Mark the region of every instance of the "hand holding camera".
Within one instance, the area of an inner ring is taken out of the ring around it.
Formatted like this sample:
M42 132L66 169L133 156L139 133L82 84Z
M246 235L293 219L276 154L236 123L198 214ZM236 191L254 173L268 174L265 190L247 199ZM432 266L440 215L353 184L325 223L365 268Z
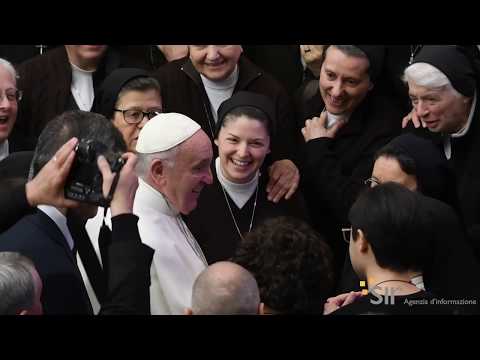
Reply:
M121 169L117 184L110 204L110 208L112 217L121 214L132 213L135 194L138 187L138 179L135 173L135 167L138 159L136 155L132 153L126 153L121 156L125 163ZM107 198L115 178L116 173L112 172L109 164L103 156L99 156L97 162L99 168L103 178L103 184L102 188L104 197Z
M74 150L78 143L78 139L72 138L59 149L54 156L40 171L35 177L26 184L26 197L29 204L33 207L40 205L49 205L64 208L70 208L78 206L79 202L64 198L64 185L73 164L75 155Z

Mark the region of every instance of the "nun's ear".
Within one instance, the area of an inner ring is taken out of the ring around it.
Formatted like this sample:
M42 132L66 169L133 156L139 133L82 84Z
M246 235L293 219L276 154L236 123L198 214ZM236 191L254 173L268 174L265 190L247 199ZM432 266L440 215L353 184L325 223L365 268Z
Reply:
M368 91L371 91L374 87L374 83L370 81L369 88L368 86Z

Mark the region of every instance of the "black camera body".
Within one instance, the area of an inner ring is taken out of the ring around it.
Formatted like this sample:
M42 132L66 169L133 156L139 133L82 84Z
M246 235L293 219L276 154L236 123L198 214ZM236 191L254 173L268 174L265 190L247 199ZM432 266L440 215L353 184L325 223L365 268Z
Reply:
M75 149L76 153L74 161L65 185L64 192L66 198L99 206L108 207L110 202L104 197L102 188L103 178L97 164L97 159L99 155L104 155L107 159L113 172L119 173L125 162L120 156L116 156L112 159L108 159L105 155L107 148L103 143L93 140L89 140L81 139Z

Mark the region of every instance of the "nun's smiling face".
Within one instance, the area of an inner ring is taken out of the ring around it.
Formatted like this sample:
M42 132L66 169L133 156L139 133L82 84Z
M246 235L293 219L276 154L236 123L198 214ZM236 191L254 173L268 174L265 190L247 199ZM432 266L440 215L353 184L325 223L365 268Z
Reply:
M230 181L236 183L246 183L253 179L258 170L262 165L266 156L270 151L270 138L267 130L265 126L261 121L247 117L243 115L225 122L219 133L218 139L215 142L219 149L220 162L223 175Z
M346 55L340 50L331 45L326 51L326 56L321 69L319 82L320 92L327 111L333 114L339 115L343 114L347 115L352 113L355 109L363 100L372 86L368 73L369 63L368 59Z
M16 120L18 106L18 102L16 96L16 81L13 75L2 65L0 65L0 138L0 142L4 141L8 138Z
M242 47L239 45L189 45L190 60L197 71L212 81L219 81L224 80L233 73L242 52Z
M423 121L428 129L433 132L454 133L460 130L466 125L471 105L471 99L454 92L451 88L445 87L438 89L430 89L426 87L417 85L412 81L408 81L409 93L410 98L415 111L421 121Z

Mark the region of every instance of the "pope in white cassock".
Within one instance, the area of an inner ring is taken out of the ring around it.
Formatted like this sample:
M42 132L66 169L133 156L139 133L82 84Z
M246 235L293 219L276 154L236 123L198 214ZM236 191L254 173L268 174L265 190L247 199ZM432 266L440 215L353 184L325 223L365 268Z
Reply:
M211 141L198 124L186 116L175 113L158 114L148 122L140 132L136 147L139 159L137 169L139 184L134 203L134 212L139 218L138 227L142 241L155 250L151 273L151 284L150 291L152 315L159 314L182 314L186 307L190 307L192 287L197 275L208 265L200 247L182 219L180 214L189 214L197 205L197 200L204 186L212 183L212 176L210 168L213 154Z

